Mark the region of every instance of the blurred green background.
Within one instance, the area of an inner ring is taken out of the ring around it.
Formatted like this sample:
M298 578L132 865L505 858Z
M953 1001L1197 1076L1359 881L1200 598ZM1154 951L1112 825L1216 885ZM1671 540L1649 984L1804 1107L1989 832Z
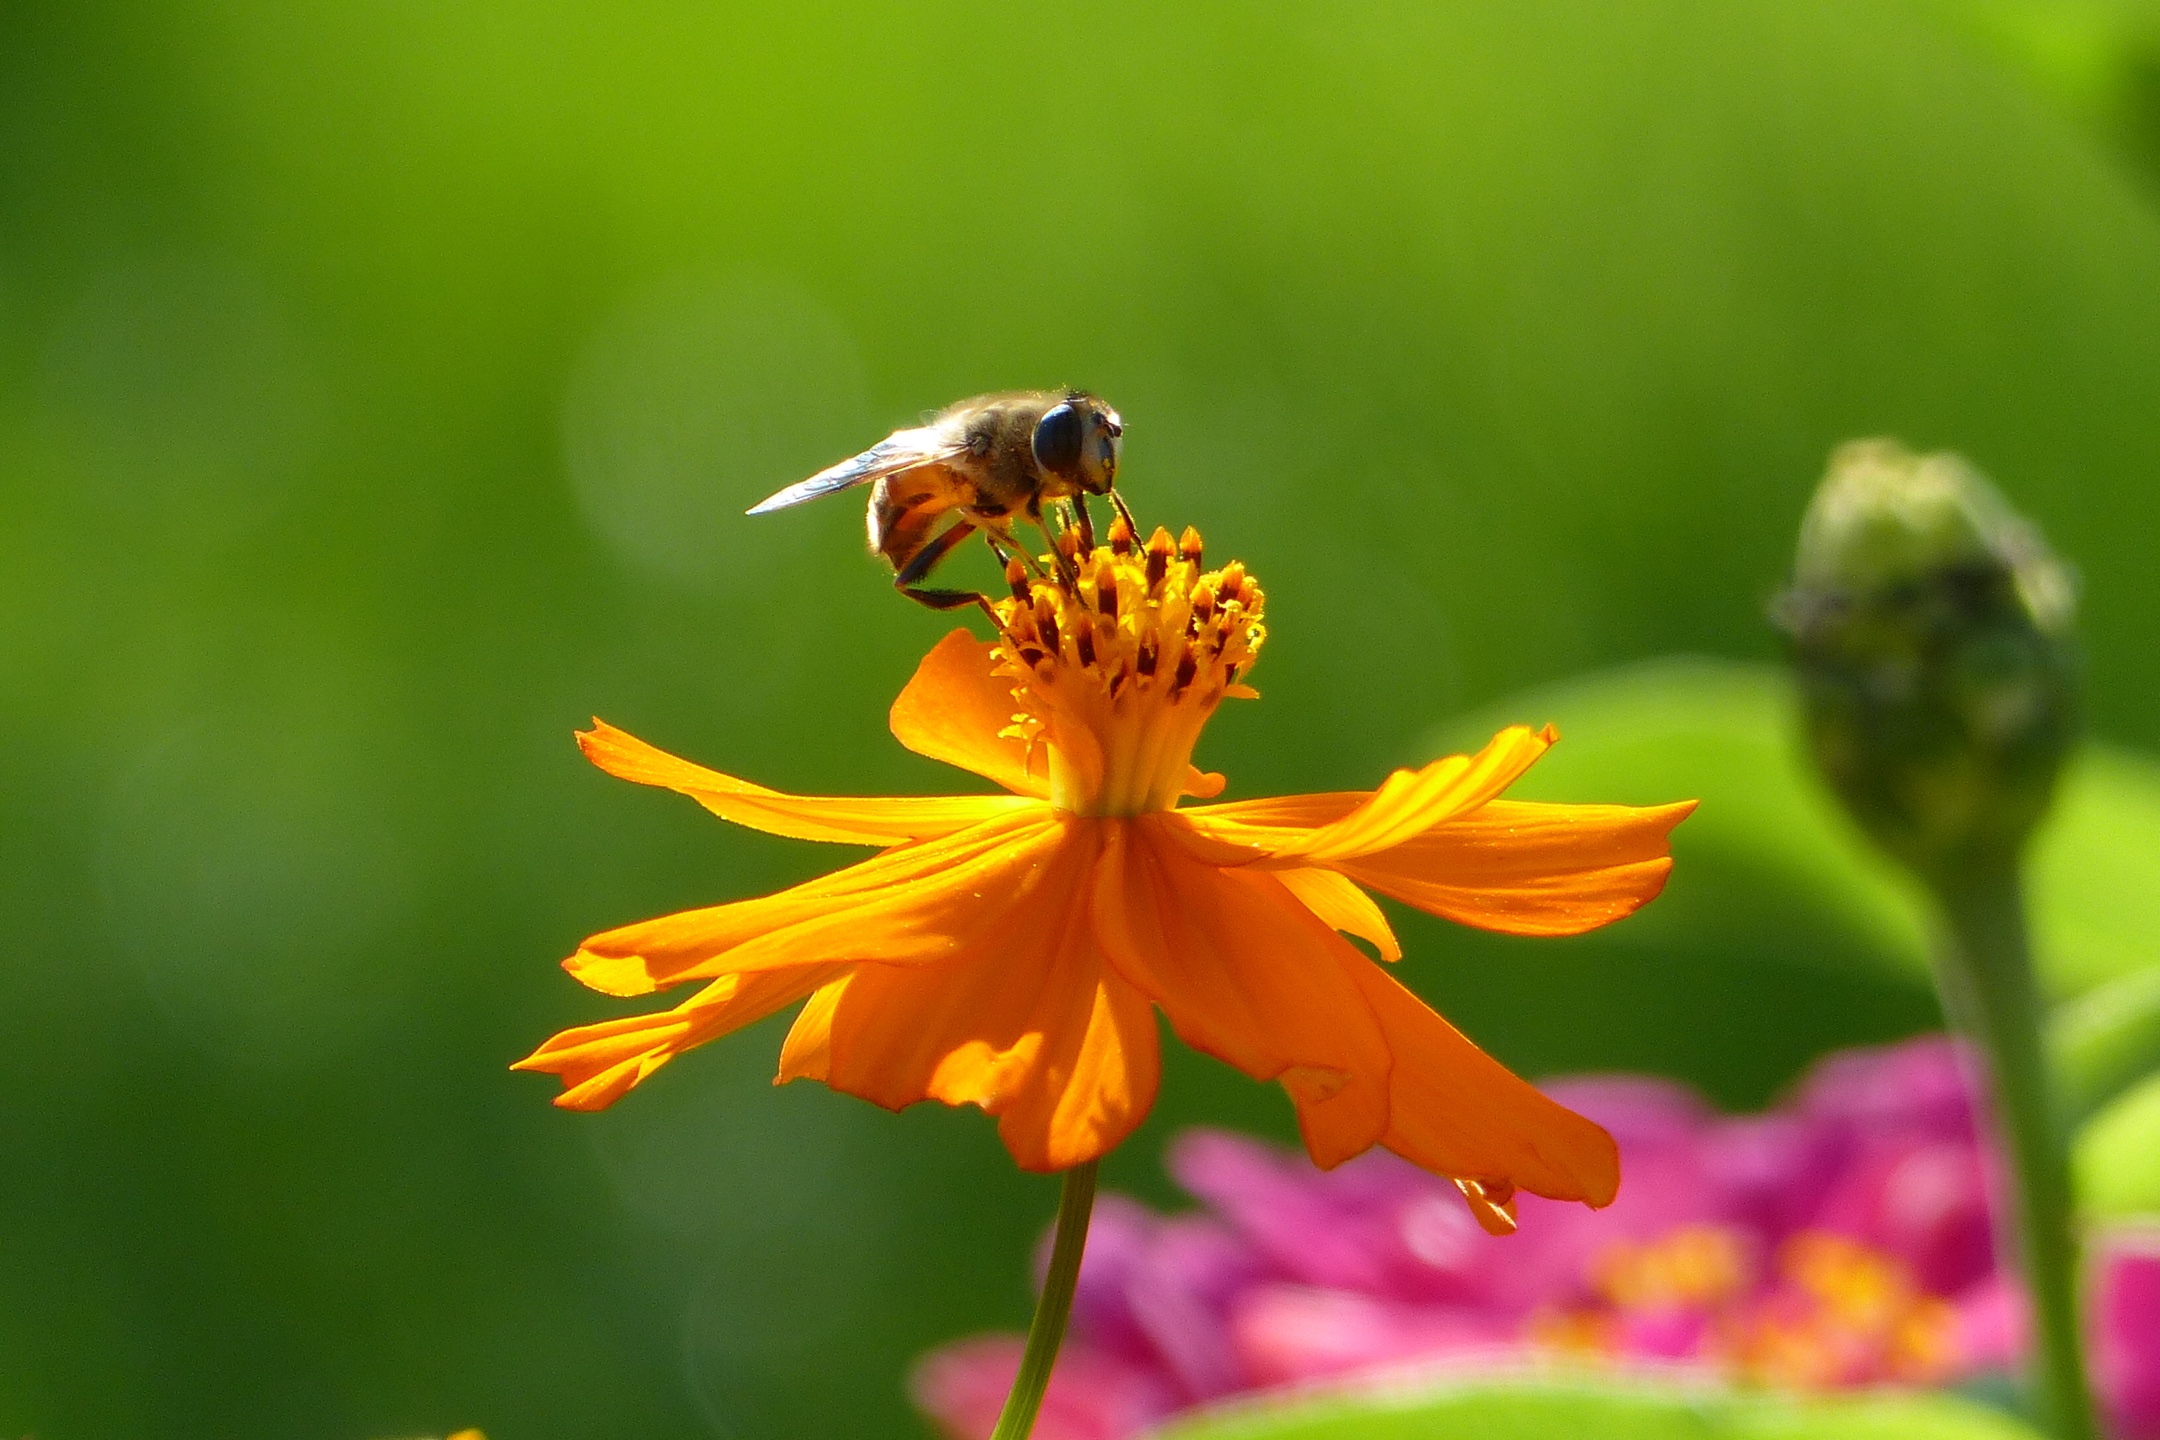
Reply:
M779 787L926 792L954 782L886 735L884 707L947 621L894 598L846 501L748 522L743 506L953 397L1010 385L1086 384L1124 410L1133 503L1253 565L1272 597L1262 702L1226 713L1201 752L1240 795L1361 785L1490 719L1560 719L1583 756L1540 782L1576 798L1664 798L1695 775L1597 742L1599 710L1535 686L1668 653L1774 660L1764 610L1828 448L1869 432L1965 450L2033 515L2084 576L2092 727L2118 745L2159 749L2160 22L2151 6L1886 0L1570 0L1277 6L916 6L13 4L0 12L0 875L0 1435L356 1440L481 1424L494 1440L912 1434L903 1369L942 1338L1025 1322L1025 1251L1054 1204L973 1112L885 1114L809 1085L771 1091L772 1025L700 1052L603 1116L554 1112L551 1082L503 1068L555 1028L615 1012L554 967L592 929L792 883L855 853L744 834L583 765L568 736L594 712L674 751ZM1760 1103L1818 1051L1935 1023L1902 902L1756 854L1788 832L1771 804L1754 823L1695 821L1664 911L1572 943L1503 942L1404 916L1405 977L1518 1069L1659 1068L1735 1105ZM1109 1165L1109 1183L1162 1200L1161 1140L1195 1121L1289 1134L1281 1097L1179 1051L1150 1126ZM1712 666L1629 694L1684 707L1713 763L1730 700L1763 764L1780 764L1762 677Z

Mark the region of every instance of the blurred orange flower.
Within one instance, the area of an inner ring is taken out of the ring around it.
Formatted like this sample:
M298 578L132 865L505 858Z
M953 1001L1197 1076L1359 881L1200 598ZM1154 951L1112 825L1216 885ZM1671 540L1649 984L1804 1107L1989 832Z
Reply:
M1505 729L1483 751L1392 774L1376 789L1185 807L1220 792L1224 781L1189 764L1201 728L1223 699L1253 694L1241 683L1264 639L1262 591L1238 563L1204 573L1198 535L1137 542L1121 523L1105 547L1060 555L1059 576L1032 580L1015 563L995 645L956 630L928 654L890 713L902 744L995 781L1007 794L972 796L853 798L784 795L677 759L601 722L578 738L587 757L612 775L685 793L724 819L783 836L884 847L878 856L775 895L667 916L592 936L564 966L586 986L623 997L705 982L674 1009L577 1027L553 1037L517 1067L561 1075L559 1106L605 1108L679 1053L807 998L782 1049L777 1083L808 1077L894 1110L923 1099L980 1106L1022 1168L1054 1172L1100 1157L1130 1133L1151 1106L1160 1077L1156 1009L1183 1041L1289 1093L1312 1159L1330 1167L1378 1143L1457 1183L1487 1229L1512 1230L1514 1190L1605 1205L1618 1185L1616 1149L1602 1128L1554 1103L1490 1058L1337 932L1360 937L1390 962L1401 950L1370 890L1468 925L1530 936L1578 933L1626 915L1659 893L1670 867L1667 834L1693 806L1544 805L1498 798L1557 738L1551 730Z

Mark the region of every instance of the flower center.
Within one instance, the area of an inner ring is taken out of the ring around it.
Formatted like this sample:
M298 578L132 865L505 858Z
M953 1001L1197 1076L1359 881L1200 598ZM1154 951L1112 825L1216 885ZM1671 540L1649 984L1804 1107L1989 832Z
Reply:
M1618 1241L1592 1256L1584 1271L1588 1302L1532 1316L1527 1331L1539 1343L1578 1355L1628 1359L1693 1360L1753 1382L1808 1389L1882 1383L1940 1384L1966 1367L1953 1306L1925 1290L1898 1257L1842 1236L1808 1229L1779 1246L1773 1269L1762 1266L1748 1234L1728 1225L1688 1225L1646 1242Z
M1191 751L1205 722L1226 695L1251 695L1240 683L1264 639L1262 591L1238 562L1203 574L1201 537L1189 527L1178 542L1159 527L1143 547L1121 517L1110 530L1109 543L1083 555L1072 531L1063 535L1051 574L1035 579L1015 560L1006 570L1013 597L995 605L1003 633L995 649L998 673L1010 679L1020 713L1008 734L1046 747L1053 805L1079 814L1121 816L1168 809L1192 789Z

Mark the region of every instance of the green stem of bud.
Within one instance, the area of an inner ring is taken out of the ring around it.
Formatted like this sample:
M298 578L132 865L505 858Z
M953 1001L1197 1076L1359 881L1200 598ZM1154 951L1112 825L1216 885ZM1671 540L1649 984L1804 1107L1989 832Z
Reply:
M2078 1242L2074 1231L2067 1140L2051 1091L2042 1037L2043 1012L2032 974L2019 878L2013 865L1993 872L1977 870L1936 887L1948 929L1941 962L1943 993L1955 1020L1981 1045L1989 1064L1995 1113L2011 1158L2017 1248L2031 1302L2037 1350L2033 1364L2034 1398L2044 1421L2057 1440L2091 1440L2097 1433L2081 1357Z
M1091 1161L1064 1172L1050 1265L1026 1340L1021 1366L992 1435L992 1440L1026 1440L1036 1419L1069 1319L1095 1196L1098 1162Z

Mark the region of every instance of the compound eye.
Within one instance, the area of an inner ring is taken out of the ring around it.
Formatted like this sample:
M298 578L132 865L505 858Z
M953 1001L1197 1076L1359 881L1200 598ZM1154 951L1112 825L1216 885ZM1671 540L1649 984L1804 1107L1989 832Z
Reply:
M1045 413L1035 428L1031 444L1037 464L1047 473L1068 473L1080 457L1085 429L1082 416L1070 403L1062 403Z

